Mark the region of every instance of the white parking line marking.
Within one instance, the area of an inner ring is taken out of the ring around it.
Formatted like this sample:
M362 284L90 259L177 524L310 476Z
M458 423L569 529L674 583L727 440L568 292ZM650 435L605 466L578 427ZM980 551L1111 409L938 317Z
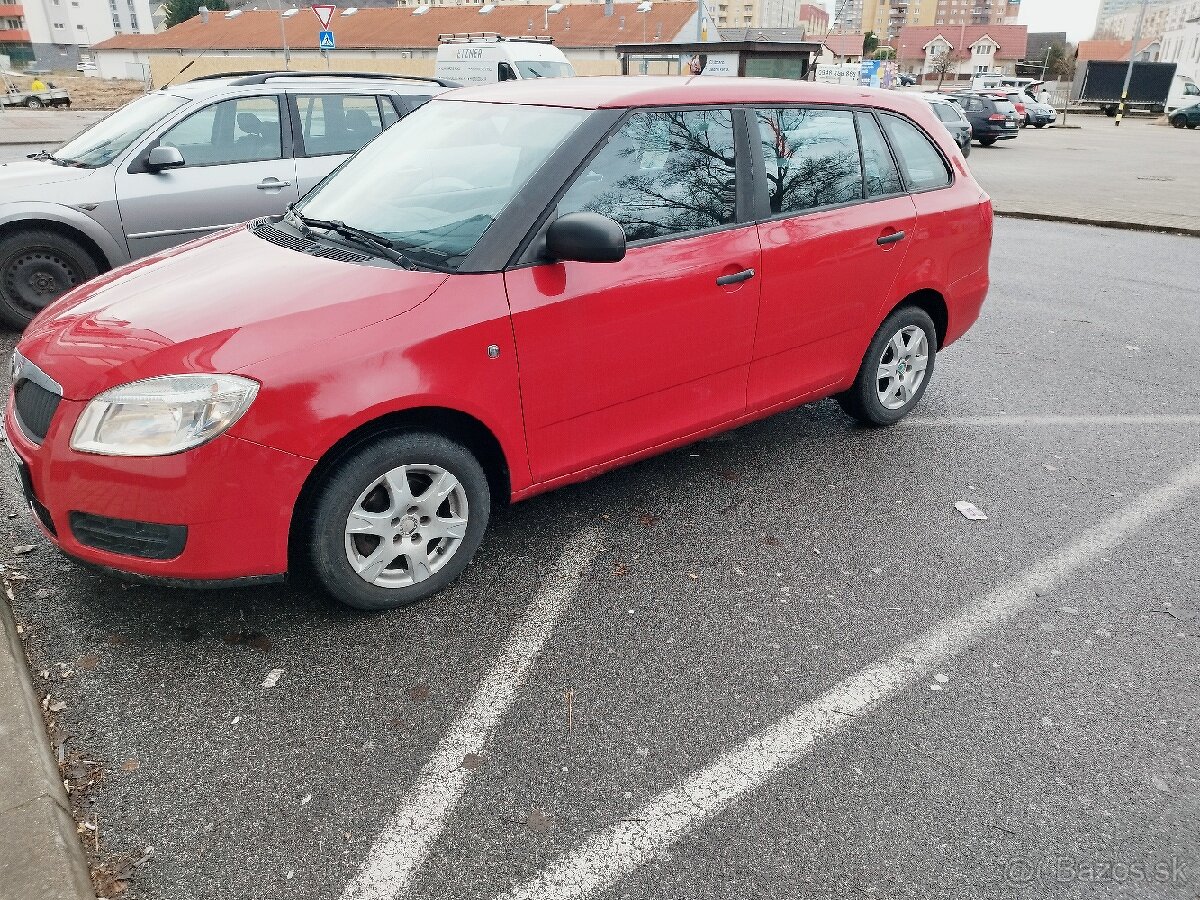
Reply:
M1200 415L1016 415L976 416L951 416L909 417L904 424L914 425L967 426L1022 425L1022 426L1053 425L1097 426L1110 425L1142 425L1146 426L1191 425L1200 425Z
M1037 594L1052 590L1079 569L1108 552L1150 520L1170 510L1188 492L1200 486L1200 460L1180 471L1170 482L1141 496L1119 513L1085 532L1079 539L937 627L918 636L888 658L847 679L776 724L761 731L617 823L592 835L582 846L552 863L545 871L505 895L511 900L560 900L582 898L608 888L656 856L661 851L793 762L820 738L833 733L912 686L953 657L1036 602Z
M573 540L564 551L521 622L513 629L498 660L478 687L470 703L451 728L421 772L416 785L372 847L364 864L342 894L342 900L381 900L402 895L442 831L447 818L465 791L471 772L463 766L464 756L483 751L496 725L514 698L515 691L555 627L559 616L577 588L582 571L592 562L597 551L597 535L589 529Z

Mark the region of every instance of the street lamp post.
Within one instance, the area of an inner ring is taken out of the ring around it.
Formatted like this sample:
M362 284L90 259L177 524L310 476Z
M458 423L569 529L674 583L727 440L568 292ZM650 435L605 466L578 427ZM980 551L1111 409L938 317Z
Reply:
M290 70L290 50L286 34L286 28L283 4L283 0L278 0L279 20L282 47L284 55L284 71Z
M1125 110L1135 62L1143 28L1145 18L1150 0L1143 0L1137 23L1130 53L1130 60L1127 69L1124 84L1115 122L1116 127L1120 126Z

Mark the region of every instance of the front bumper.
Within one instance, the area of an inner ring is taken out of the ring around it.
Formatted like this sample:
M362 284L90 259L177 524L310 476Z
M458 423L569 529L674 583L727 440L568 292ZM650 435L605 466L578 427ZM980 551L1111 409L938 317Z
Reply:
M287 568L289 530L297 498L314 462L226 434L198 448L172 456L148 458L111 457L80 453L69 448L70 434L85 404L63 399L42 444L32 441L15 421L10 393L4 424L5 438L17 458L24 489L40 528L65 554L87 564L148 579L172 581L223 581L281 575ZM168 559L156 559L114 552L82 542L74 530L72 512L135 523L186 527L182 551Z

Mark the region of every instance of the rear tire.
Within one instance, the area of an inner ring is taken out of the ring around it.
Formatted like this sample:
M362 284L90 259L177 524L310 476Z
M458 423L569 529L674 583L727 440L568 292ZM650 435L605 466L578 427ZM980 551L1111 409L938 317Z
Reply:
M1033 126L1037 129L1041 129L1045 127L1046 123L1038 123Z
M961 147L964 158L969 158L972 149L972 145L970 141L968 141Z
M382 435L347 458L338 461L316 494L307 541L308 559L313 572L327 592L342 603L361 610L377 611L409 606L445 588L461 574L482 541L489 520L491 498L487 478L477 459L464 447L430 432Z
M0 321L22 331L36 314L68 290L97 276L100 270L87 250L76 241L52 231L34 229L14 233L0 240Z
M938 340L934 323L926 311L914 306L902 306L887 317L876 333L866 353L853 386L836 398L843 410L862 424L869 426L885 426L897 423L912 411L921 399L933 374Z
M993 138L979 138L979 144L983 147L990 147L995 144L997 139Z

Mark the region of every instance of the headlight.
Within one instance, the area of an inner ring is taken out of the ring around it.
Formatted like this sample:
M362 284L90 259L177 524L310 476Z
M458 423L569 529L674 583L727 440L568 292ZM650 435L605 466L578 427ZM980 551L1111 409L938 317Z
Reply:
M259 385L252 380L232 375L172 375L148 379L113 388L95 397L85 409L74 429L70 444L74 450L113 456L158 456L174 454L199 446L226 431L246 412L256 395Z

